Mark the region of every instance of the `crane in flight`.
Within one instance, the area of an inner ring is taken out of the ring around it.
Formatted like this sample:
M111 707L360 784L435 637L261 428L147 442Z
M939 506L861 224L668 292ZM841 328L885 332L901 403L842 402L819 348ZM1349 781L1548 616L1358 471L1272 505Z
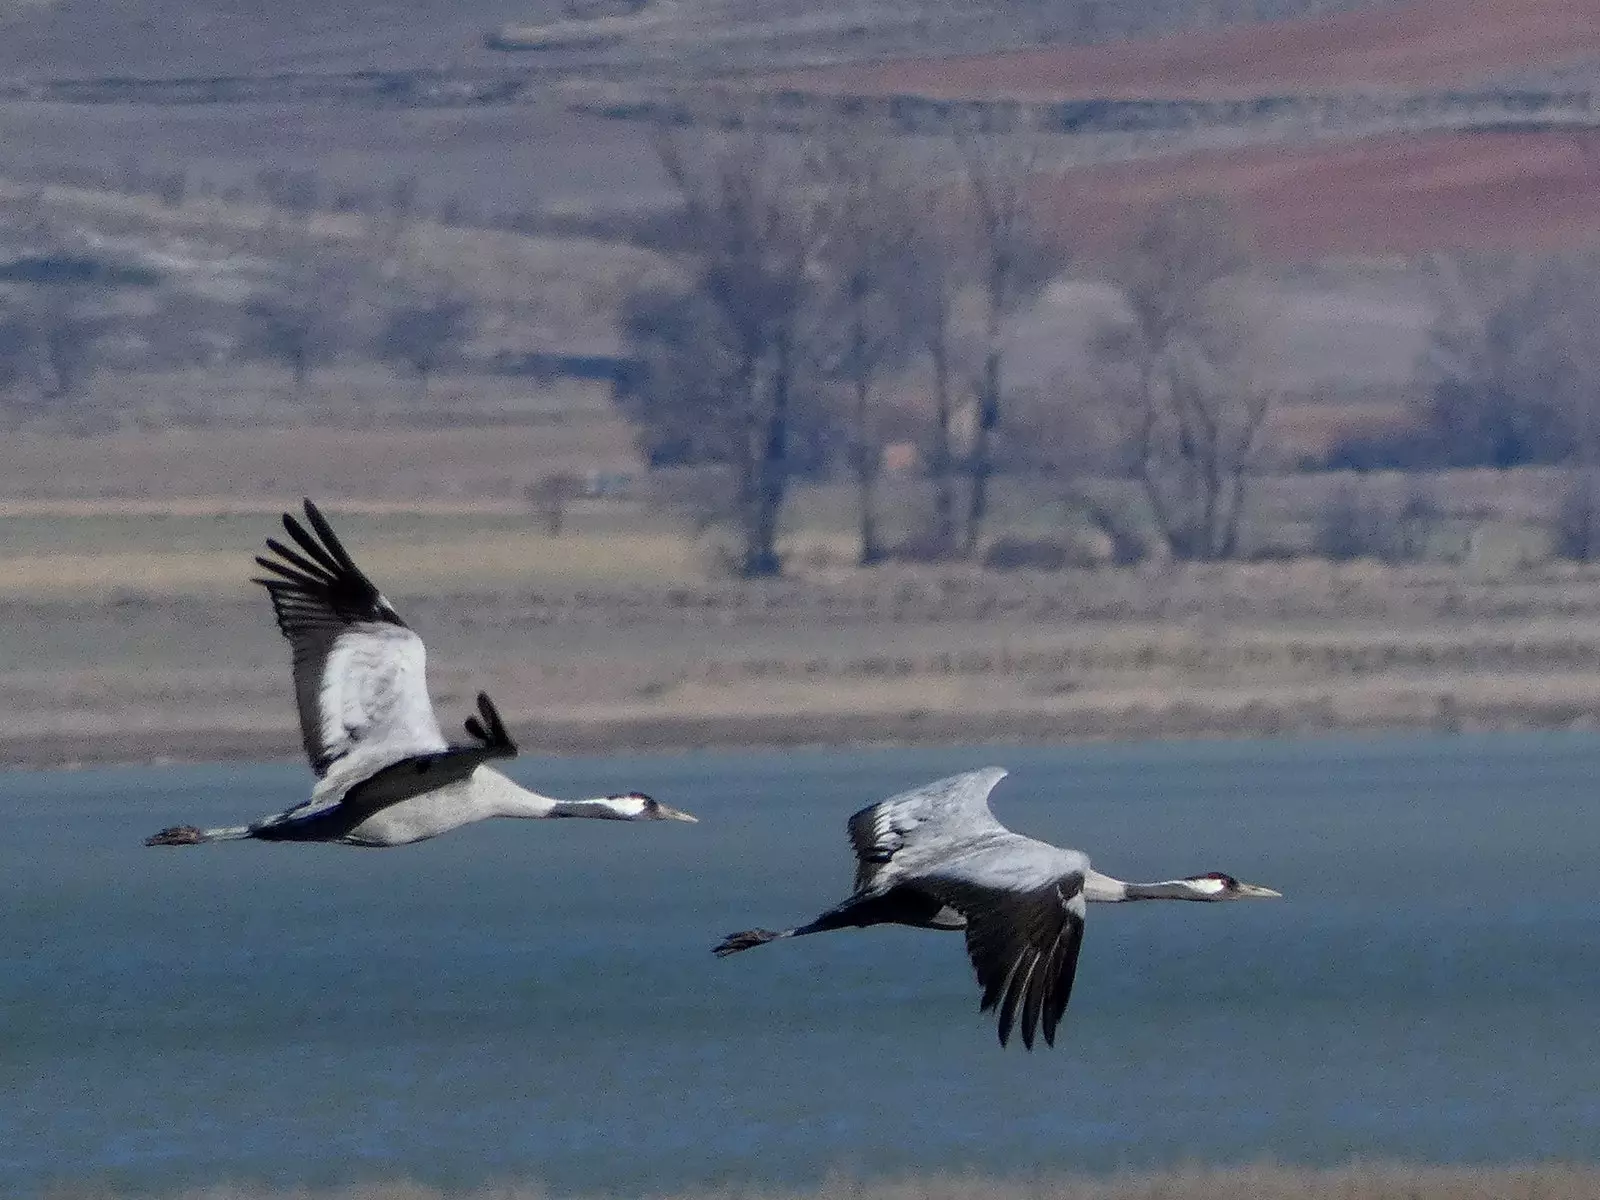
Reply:
M713 951L720 958L783 938L886 923L965 932L966 947L982 991L981 1011L998 1010L998 1040L1005 1047L1015 1026L1030 1051L1039 1028L1050 1046L1071 994L1089 901L1184 900L1209 902L1278 897L1280 893L1217 872L1154 883L1127 883L1092 870L1087 855L1017 834L1001 824L990 811L988 796L1007 771L991 767L938 780L860 810L849 819L848 832L858 864L852 896L807 924L780 931L753 929L729 935Z
M189 825L168 827L146 839L146 846L174 846L243 839L333 842L366 847L389 847L417 842L490 817L697 820L638 791L583 800L558 800L524 788L483 764L518 752L488 694L477 695L477 713L464 721L470 742L447 744L435 715L426 685L424 644L352 559L321 512L309 499L303 506L309 530L288 513L282 523L298 549L268 537L268 554L255 560L270 576L256 579L269 593L278 625L292 647L292 672L304 748L317 778L309 801L247 825L204 829Z

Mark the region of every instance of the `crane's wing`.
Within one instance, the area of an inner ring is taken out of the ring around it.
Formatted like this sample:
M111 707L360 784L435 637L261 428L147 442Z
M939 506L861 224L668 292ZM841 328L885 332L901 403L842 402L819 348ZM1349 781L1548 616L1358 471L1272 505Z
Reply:
M920 850L942 843L1007 832L988 809L989 792L1008 774L1004 768L992 767L947 777L902 793L856 812L848 821L848 831L857 861L855 891L871 891L895 857L915 858Z
M424 642L407 625L350 556L316 506L307 500L304 508L310 531L287 513L282 523L300 551L271 538L266 541L272 556L258 556L256 562L273 576L255 579L268 590L280 630L292 645L294 684L304 747L315 772L322 777L341 758L371 759L375 767L448 750L427 693Z
M1003 1047L1018 1022L1025 1047L1031 1049L1041 1022L1046 1045L1053 1045L1055 1032L1071 995L1082 940L1087 906L1083 887L1088 868L1087 857L1010 833L1003 840L975 854L958 857L945 868L919 878L918 885L967 918L966 946L983 993L981 1012L999 1007L998 1034Z

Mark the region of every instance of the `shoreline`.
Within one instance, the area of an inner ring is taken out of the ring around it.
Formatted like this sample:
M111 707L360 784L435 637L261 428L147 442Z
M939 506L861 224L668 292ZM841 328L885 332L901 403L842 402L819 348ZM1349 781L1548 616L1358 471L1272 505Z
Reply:
M1600 1166L1560 1160L1509 1165L1455 1165L1355 1160L1337 1167L1303 1167L1264 1162L1222 1166L1192 1164L1098 1175L986 1177L954 1172L866 1181L836 1175L813 1187L738 1185L658 1193L665 1200L1038 1200L1151 1200L1152 1196L1173 1200L1592 1200L1600 1186ZM476 1186L437 1187L407 1179L309 1188L237 1183L141 1194L188 1200L460 1200L550 1200L564 1196L536 1183L499 1182ZM93 1193L113 1200L121 1194L101 1187Z
M1441 702L1430 712L1415 708L1408 712L1338 711L1320 700L1286 706L1251 700L1225 711L1178 704L1165 710L1089 709L1070 714L1003 711L979 713L910 712L881 714L822 712L775 716L658 716L601 721L513 721L513 727L524 757L597 757L613 754L675 755L688 753L981 745L1022 746L1116 742L1306 738L1358 735L1574 731L1600 728L1600 723L1566 703L1501 705ZM296 731L287 726L247 729L190 726L156 730L114 730L94 735L0 733L0 770L68 770L120 766L303 761ZM863 737L863 722L870 722L871 734Z

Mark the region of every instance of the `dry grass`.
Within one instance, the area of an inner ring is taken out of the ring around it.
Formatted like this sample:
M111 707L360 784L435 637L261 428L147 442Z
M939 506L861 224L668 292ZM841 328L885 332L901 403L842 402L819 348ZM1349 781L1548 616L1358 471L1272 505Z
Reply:
M536 426L556 453L584 453L629 458L630 433L612 403L609 383L469 371L442 371L433 376L425 393L419 393L414 378L357 356L316 368L299 392L283 366L260 361L233 362L218 368L195 367L143 370L102 369L83 381L70 399L41 412L28 426L28 411L13 402L6 415L19 423L18 432L40 425L65 429L77 437L120 431L169 434L188 429L200 435L236 428L320 429L371 429L437 431L442 428Z
M125 502L146 502L147 511L220 512L269 511L304 494L327 498L358 497L366 506L403 501L414 509L453 505L458 511L481 511L486 502L503 513L513 506L524 509L523 488L540 474L548 471L635 470L638 463L626 425L608 412L578 410L563 422L443 429L352 428L308 423L289 429L129 431L79 438L13 434L0 438L0 473L5 501L57 510L102 515L121 513Z
M1556 566L1479 577L1455 568L1304 563L996 575L956 568L892 568L756 584L699 580L688 560L649 557L688 544L668 535L544 539L533 533L455 536L470 520L382 517L351 532L364 561L430 643L430 680L442 714L463 711L477 688L490 689L530 747L552 752L756 745L974 742L1305 733L1341 730L1574 728L1600 726L1600 586L1596 571ZM237 549L114 557L142 586L98 574L66 587L80 560L37 557L0 597L0 755L17 762L279 755L295 748L283 650L257 596L247 595L244 520ZM214 571L211 592L183 572Z
M555 581L565 585L693 582L703 573L693 544L669 534L595 534L583 537L549 538L531 529L527 533L496 536L465 536L421 548L406 542L363 546L362 565L377 578L405 579L407 589L447 591L468 580L474 590ZM240 549L167 553L155 552L49 553L0 556L0 598L64 599L94 602L133 596L196 596L245 593L248 562Z
M79 758L217 757L291 753L295 745L282 646L249 579L252 553L301 493L324 500L350 547L430 643L430 677L442 713L456 713L480 687L490 689L531 747L550 750L1228 735L1391 729L1488 729L1600 726L1600 571L1530 558L1523 536L1552 492L1549 473L1461 474L1438 482L1438 498L1459 526L1502 521L1505 537L1471 539L1462 562L1407 566L1309 561L999 573L964 566L853 568L848 507L837 494L801 494L790 578L752 584L712 577L710 548L647 497L576 501L562 537L547 538L520 495L523 483L576 446L556 429L517 427L444 431L225 430L80 439L9 438L0 449L0 623L0 758L39 764ZM1335 481L1294 478L1262 489L1263 508L1280 527L1302 522ZM1059 519L1013 486L998 496L997 516L1024 529ZM1373 489L1405 483L1372 476Z
M1269 1166L1215 1169L1187 1168L1164 1173L1120 1176L1108 1179L1044 1179L1028 1181L996 1181L958 1176L869 1184L837 1179L812 1190L788 1192L727 1189L710 1194L684 1194L667 1200L1591 1200L1600 1195L1600 1168L1559 1165L1495 1168L1355 1165L1330 1171ZM403 1182L314 1191L222 1186L182 1192L181 1200L549 1200L549 1192L536 1186L510 1184L451 1192ZM112 1193L57 1192L52 1200L115 1200Z

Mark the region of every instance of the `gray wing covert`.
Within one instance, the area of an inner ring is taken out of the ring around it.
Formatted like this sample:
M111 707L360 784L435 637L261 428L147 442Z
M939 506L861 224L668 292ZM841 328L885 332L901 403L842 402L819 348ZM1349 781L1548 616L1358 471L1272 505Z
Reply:
M987 797L1008 771L995 766L948 777L896 795L852 814L847 829L857 861L855 891L873 890L887 866L899 855L915 856L919 848L938 842L1007 832L990 811Z

